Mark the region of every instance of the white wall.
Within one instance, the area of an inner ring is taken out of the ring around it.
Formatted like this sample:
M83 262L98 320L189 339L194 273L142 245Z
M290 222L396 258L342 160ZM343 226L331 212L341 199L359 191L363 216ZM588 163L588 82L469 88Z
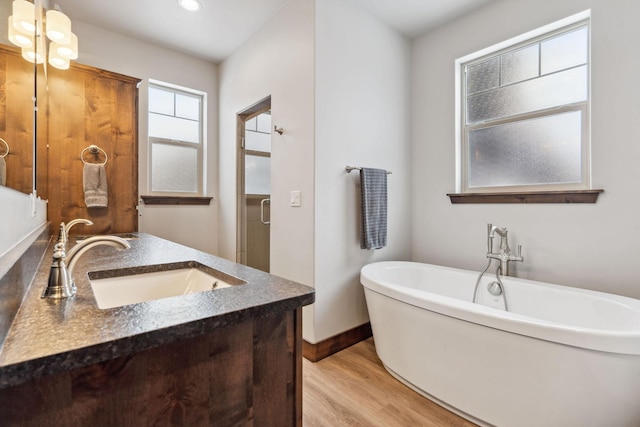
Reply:
M520 277L605 291L640 298L640 289L638 285L637 258L640 253L640 203L637 198L640 179L640 145L637 141L637 121L640 116L640 86L636 84L640 61L638 53L640 3L635 0L567 0L563 1L504 0L492 2L415 40L412 47L413 240L413 260L471 269L478 271L486 266L486 223L509 227L511 246L523 245L524 264L515 263L515 274ZM455 192L454 148L454 59L589 8L592 12L592 173L593 187L605 189L596 204L582 205L558 204L546 205L515 204L451 205L446 193Z
M269 95L272 102L272 123L284 129L284 135L272 134L271 217L271 273L313 286L313 224L314 202L313 174L314 166L313 139L314 133L313 90L313 61L314 43L313 0L292 0L248 41L220 65L220 144L220 210L220 256L234 260L236 256L236 114ZM289 195L292 190L301 190L301 207L289 207Z
M374 18L354 2L341 0L322 0L316 2L315 175L316 208L315 213L315 277L316 298L312 332L305 329L307 341L315 343L366 323L368 316L359 274L361 267L368 263L383 260L410 259L410 193L409 110L410 44L408 40ZM345 165L382 168L393 172L388 177L389 208L388 213L388 246L376 251L360 249L359 214L359 175L356 170L350 174L345 173Z
M217 66L209 62L96 27L74 19L72 26L79 39L80 56L76 62L143 79L139 93L139 195L148 194L148 178L147 87L148 79L153 79L206 92L208 97L207 114L206 155L207 164L206 195L215 197L209 206L149 206L141 205L138 230L152 234L214 254L218 252L217 214L219 201L217 195L218 182L217 119L218 83Z

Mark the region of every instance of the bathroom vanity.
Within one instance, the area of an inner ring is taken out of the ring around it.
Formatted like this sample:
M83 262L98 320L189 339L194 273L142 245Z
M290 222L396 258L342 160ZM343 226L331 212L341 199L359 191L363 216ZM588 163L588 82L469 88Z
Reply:
M218 425L301 426L302 416L302 359L301 308L314 302L314 290L309 287L149 235L135 233L129 241L131 249L119 251L109 246L94 247L78 261L73 272L78 292L73 298L56 300L40 298L48 279L54 242L50 242L41 263L0 348L0 424L27 426L63 425L67 426ZM105 309L98 308L89 280L89 274L114 270L127 273L170 268L177 263L194 263L221 274L232 286Z

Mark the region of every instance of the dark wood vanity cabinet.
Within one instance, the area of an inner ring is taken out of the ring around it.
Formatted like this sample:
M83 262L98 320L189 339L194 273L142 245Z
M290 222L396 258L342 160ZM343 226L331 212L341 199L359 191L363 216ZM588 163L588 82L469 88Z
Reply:
M49 376L0 390L0 424L4 426L274 426L298 426L302 425L301 328L301 308L292 311L248 320L194 337L174 341L157 347Z

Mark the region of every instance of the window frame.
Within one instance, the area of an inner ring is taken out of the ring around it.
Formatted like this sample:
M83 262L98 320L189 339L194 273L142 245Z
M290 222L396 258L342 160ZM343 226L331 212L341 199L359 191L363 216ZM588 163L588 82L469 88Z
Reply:
M494 194L551 191L578 191L591 189L591 140L590 127L591 93L590 83L591 77L591 40L590 9L563 19L457 59L455 65L455 152L456 192L460 194L474 194L489 193ZM520 49L564 33L576 30L583 27L587 27L587 100L514 115L505 118L493 119L466 125L467 106L466 79L465 68ZM471 131L503 124L524 122L526 120L552 116L573 111L580 111L582 116L581 183L495 186L487 187L469 187L468 176L469 165L467 156L469 135Z
M167 197L173 199L182 197L187 198L191 198L206 197L207 191L206 181L207 171L207 143L207 125L206 121L207 113L207 93L202 91L152 79L148 79L148 91L152 88L156 88L174 93L200 98L199 125L199 139L198 143L189 142L166 138L152 137L148 128L147 137L148 141L147 148L148 167L147 178L148 176L147 194L151 196ZM194 147L197 151L197 191L163 191L153 190L153 147L155 143L179 147ZM147 107L147 123L149 123L149 116L152 112L150 106ZM147 102L149 102L148 95Z

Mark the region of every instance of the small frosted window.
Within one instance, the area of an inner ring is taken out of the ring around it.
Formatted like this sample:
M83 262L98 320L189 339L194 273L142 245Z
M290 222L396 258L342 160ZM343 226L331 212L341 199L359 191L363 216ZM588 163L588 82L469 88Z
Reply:
M587 63L588 57L588 37L587 28L581 28L581 29L561 35L541 43L541 73L546 74L585 64Z
M496 58L471 66L467 70L467 93L472 94L498 87L500 83L500 58Z
M151 156L152 164L152 191L163 192L183 192L198 193L198 152L197 148L186 146L181 146L158 143L153 143Z
M252 155L245 155L245 194L271 194L270 185L271 159L268 157L256 156Z
M253 131L257 131L257 117L253 117L252 119L246 121L245 124L245 129L248 130Z
M489 187L580 183L582 178L581 164L582 136L582 120L580 111L494 126L470 132L468 150L469 166L468 175L469 187Z
M149 115L149 136L171 140L188 142L193 143L200 143L200 126L199 122L180 118L151 113Z
M207 96L187 89L179 89L169 85L150 83L149 90L148 134L151 150L149 158L150 181L151 192L180 193L190 193L190 195L201 195L203 184L203 142L204 126L203 105Z

